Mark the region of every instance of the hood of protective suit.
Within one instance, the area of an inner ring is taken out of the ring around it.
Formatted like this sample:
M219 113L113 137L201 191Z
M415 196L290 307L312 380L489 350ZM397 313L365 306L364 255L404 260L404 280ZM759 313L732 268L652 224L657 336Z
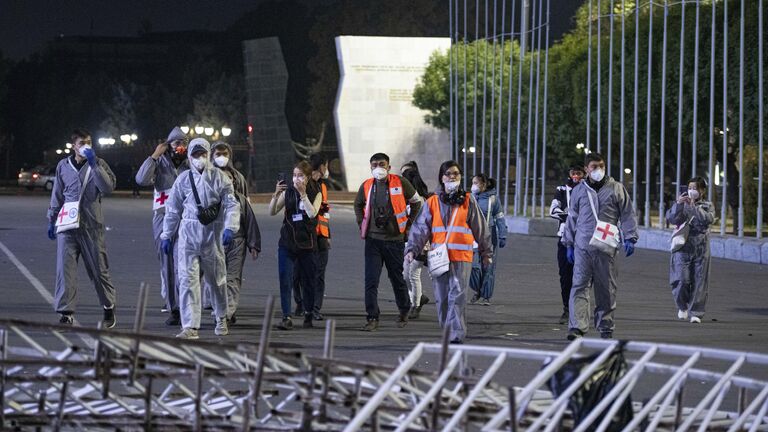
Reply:
M214 162L214 153L217 148L226 148L229 153L229 159L227 163L226 168L233 168L233 156L234 154L231 146L227 143L223 141L218 141L213 143L211 147L210 158L211 163L215 166L218 167Z
M488 189L478 194L478 199L481 198L488 198L492 196L497 195L497 192L495 188L491 189Z
M188 159L192 159L192 155L197 151L201 150L201 149L209 153L211 148L210 143L206 140L202 138L196 138L191 140L188 147L187 151Z

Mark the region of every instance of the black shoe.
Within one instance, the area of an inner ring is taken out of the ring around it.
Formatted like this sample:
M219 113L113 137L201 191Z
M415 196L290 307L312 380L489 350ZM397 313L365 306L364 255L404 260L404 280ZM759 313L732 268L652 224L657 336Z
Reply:
M102 322L103 324L102 328L109 329L113 328L116 324L116 319L114 311L114 306L109 309L104 309L103 320Z
M180 311L178 310L172 310L169 317L166 319L165 324L167 326L177 326L181 325L180 315Z
M468 303L473 304L478 304L478 302L481 298L479 294L477 293L475 293Z
M303 315L304 310L301 304L297 304L295 308L294 313L295 316L299 316Z
M396 324L398 328L403 328L407 325L409 316L409 312L402 312L398 315L398 319L396 320Z
M291 330L293 329L293 325L292 321L290 317L284 317L280 324L278 324L277 328L281 330Z
M366 323L361 329L361 331L365 331L370 332L376 331L378 328L379 323L378 319L368 319Z
M237 322L237 318L235 313L233 313L231 317L230 317L228 321L229 321L229 325L232 325L236 323Z
M584 332L578 329L570 329L567 336L567 340L572 341L576 339L580 338L584 336Z
M418 307L419 309L430 302L430 300L427 296L423 295L421 295L419 305Z
M319 312L313 312L312 315L312 319L316 321L321 321L325 319L323 314Z
M309 314L305 316L303 323L303 328L313 328L313 321L312 316L313 315Z
M71 326L74 325L74 319L72 314L70 313L62 313L60 317L59 323L63 325L67 325Z
M414 307L413 309L412 307L408 315L408 319L418 319L420 314L420 311L421 307Z
M567 324L569 321L569 313L567 310L563 312L559 320L559 324L562 325Z
M463 344L463 341L459 339L454 339L449 342L449 343L455 345L459 344Z
M613 332L611 331L604 331L600 332L600 337L603 339L612 339L613 337Z

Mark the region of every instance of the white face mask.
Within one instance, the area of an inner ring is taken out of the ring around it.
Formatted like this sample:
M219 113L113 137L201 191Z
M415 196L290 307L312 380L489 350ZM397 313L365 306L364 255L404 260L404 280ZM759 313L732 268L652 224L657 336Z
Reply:
M459 187L460 183L459 181L450 181L444 183L445 191L449 193L455 192Z
M695 200L699 198L700 196L700 194L698 190L692 189L688 189L688 195L691 199Z
M80 146L78 153L83 157L87 157L86 156L84 152L87 149L91 149L92 147L91 145L87 144Z
M198 170L202 170L206 167L208 159L205 155L204 155L197 158L191 158L191 162L194 168Z
M386 178L388 174L387 170L381 167L376 168L372 170L372 175L375 179L380 180L382 180Z
M218 156L213 159L215 163L218 167L223 168L227 166L229 161L229 158L225 156Z
M590 173L590 177L594 182L599 182L603 179L605 175L605 170L599 168L594 170Z
M480 192L480 187L477 185L472 185L471 190L472 193L475 194L479 194Z
M330 170L326 169L323 175L323 179L328 179L329 177L329 171Z

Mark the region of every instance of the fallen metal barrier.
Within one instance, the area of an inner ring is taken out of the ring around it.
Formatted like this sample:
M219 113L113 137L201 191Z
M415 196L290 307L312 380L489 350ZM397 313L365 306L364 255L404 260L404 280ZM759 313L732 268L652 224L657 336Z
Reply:
M147 290L142 286L134 331L126 332L33 323L0 319L0 429L85 430L308 430L345 431L368 430L420 431L482 430L665 431L768 431L768 384L764 379L768 365L768 355L675 345L588 339L576 339L561 352L527 349L447 344L447 333L442 344L420 343L395 366L334 358L335 321L327 320L323 356L310 356L299 351L271 348L269 342L274 299L269 297L259 344L230 344L184 340L141 333ZM620 348L626 358L627 370L577 423L568 402L611 354ZM586 358L577 377L555 397L548 387L556 372L571 361ZM631 397L632 418L616 430L612 420ZM438 367L416 367L427 362Z

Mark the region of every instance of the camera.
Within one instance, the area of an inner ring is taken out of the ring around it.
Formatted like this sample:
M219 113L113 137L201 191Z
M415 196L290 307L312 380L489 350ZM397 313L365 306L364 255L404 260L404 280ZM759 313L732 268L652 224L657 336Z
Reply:
M374 220L375 226L380 229L385 228L388 223L390 219L390 216L386 210L380 208L376 210Z

